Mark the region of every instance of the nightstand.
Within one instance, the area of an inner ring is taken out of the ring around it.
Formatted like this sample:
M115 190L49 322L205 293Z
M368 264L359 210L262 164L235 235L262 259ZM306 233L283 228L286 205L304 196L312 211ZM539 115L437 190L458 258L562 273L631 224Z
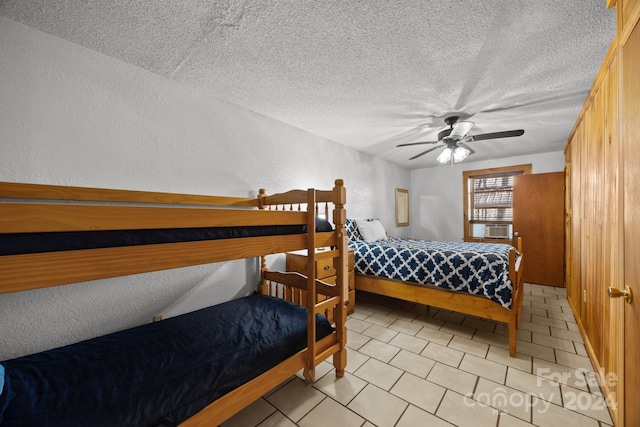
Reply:
M335 284L336 280L336 272L331 254L328 249L320 248L316 248L316 278L330 284ZM305 274L307 266L307 250L291 252L286 253L286 270ZM348 248L348 278L349 300L347 307L347 314L353 313L355 306L355 293L354 284L355 280L354 269L354 249Z

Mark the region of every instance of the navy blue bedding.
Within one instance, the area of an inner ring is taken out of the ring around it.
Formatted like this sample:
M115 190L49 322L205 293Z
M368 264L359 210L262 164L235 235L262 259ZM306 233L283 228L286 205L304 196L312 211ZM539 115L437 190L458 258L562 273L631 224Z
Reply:
M0 362L0 425L7 427L46 426L110 426L174 426L199 411L212 401L266 371L293 354L306 347L306 308L270 296L252 295L176 317L99 337L48 351ZM332 332L332 327L324 317L318 315L316 337L320 339Z
M113 247L209 240L263 236L297 234L306 233L306 224L295 225L229 227L188 228L170 229L127 230L90 231L27 233L0 234L0 256L85 249L91 249ZM323 232L333 231L332 225L327 221L321 218L316 218L316 232Z

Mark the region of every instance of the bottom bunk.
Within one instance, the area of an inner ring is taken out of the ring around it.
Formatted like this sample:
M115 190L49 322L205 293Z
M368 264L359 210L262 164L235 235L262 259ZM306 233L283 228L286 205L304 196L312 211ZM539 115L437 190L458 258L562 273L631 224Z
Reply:
M271 296L256 294L189 313L39 353L0 362L0 424L4 426L175 426L186 420L183 425L217 425L246 405L247 395L253 393L255 399L305 367L307 344L307 310L303 306ZM328 349L337 342L334 328L324 316L316 314L315 323L317 347ZM208 407L209 411L194 418L188 418Z

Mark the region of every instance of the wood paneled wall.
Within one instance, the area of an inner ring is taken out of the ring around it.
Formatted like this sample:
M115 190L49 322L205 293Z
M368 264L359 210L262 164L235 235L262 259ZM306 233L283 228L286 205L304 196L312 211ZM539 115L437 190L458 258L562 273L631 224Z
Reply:
M640 70L640 0L607 0L607 7L616 6L617 34L598 74L568 141L565 151L566 160L565 175L566 182L565 205L566 268L565 275L568 299L577 320L589 355L600 377L602 390L608 401L616 426L637 426L640 421L640 410L637 393L640 382L640 370L638 363L640 340L640 309L636 300L608 297L608 287L623 289L626 285L638 295L640 291L637 240L631 237L632 231L637 234L638 197L629 197L637 193L640 169L637 158L640 129L639 118Z

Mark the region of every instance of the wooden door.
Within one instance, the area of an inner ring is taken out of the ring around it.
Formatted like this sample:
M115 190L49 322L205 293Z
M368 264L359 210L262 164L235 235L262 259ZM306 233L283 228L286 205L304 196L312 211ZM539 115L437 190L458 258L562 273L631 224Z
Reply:
M640 426L640 399L638 395L640 388L640 298L640 168L638 164L640 156L640 23L636 21L635 26L629 34L628 38L622 40L622 80L620 89L621 103L621 133L623 181L623 219L624 261L622 282L613 286L622 289L627 285L633 293L633 302L624 304L624 375L621 379L624 383L624 426Z
M554 172L541 174L519 175L514 177L513 204L513 231L521 233L523 250L526 255L527 263L524 273L524 282L564 287L564 172Z

